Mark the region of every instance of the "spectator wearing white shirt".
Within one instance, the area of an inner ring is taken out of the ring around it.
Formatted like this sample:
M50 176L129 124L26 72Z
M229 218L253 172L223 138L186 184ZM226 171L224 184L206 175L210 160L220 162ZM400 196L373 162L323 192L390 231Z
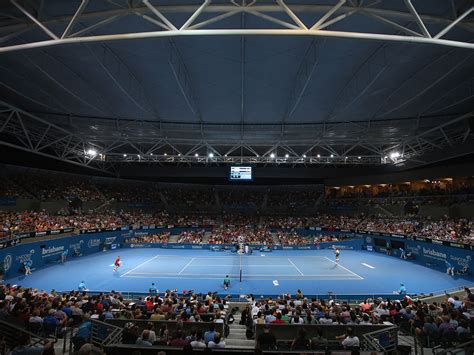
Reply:
M224 341L223 341L219 332L216 332L216 333L213 340L208 342L208 348L225 348L226 345Z
M192 347L193 348L206 348L206 345L203 339L203 333L201 329L199 329L196 331L196 335L195 340L191 341L190 344Z
M342 340L342 344L346 349L351 348L356 348L360 347L360 341L358 337L354 335L353 330L352 328L347 328L347 332L344 335L336 337L336 339L341 340Z

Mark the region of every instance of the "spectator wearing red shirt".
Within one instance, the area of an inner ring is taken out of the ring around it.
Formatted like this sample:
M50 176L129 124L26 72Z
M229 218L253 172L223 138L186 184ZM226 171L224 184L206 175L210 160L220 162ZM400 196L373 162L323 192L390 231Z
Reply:
M282 320L282 316L280 312L279 311L276 315L276 319L270 322L272 324L285 324L285 322L286 321Z

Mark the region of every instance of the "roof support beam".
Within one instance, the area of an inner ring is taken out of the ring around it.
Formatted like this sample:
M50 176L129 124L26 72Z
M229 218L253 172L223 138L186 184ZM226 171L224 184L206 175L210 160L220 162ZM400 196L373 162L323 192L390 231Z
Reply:
M201 6L195 11L183 25L180 29L180 31L186 30L194 21L204 10L209 4L210 4L211 0L205 0Z
M68 38L54 40L50 40L0 47L0 53L48 47L69 44L100 42L155 38L166 38L186 36L283 36L340 38L392 42L402 42L416 44L438 45L457 48L474 49L474 43L440 39L375 33L324 30L284 29L199 29L195 30L187 29L189 30L140 32L132 33L118 34L96 35L80 37L76 37L77 33Z
M61 39L65 38L69 35L76 23L79 19L82 13L86 7L89 1L90 0L82 0L81 3L76 12L69 23L67 27L63 33L61 37Z
M431 38L431 36L425 25L422 20L420 16L414 7L411 1L412 0L404 0L405 3L407 7L413 16L421 31L425 37L430 38Z
M30 19L39 27L50 37L54 40L58 40L59 38L51 31L38 20L25 9L14 0L10 0L11 3Z
M319 44L316 39L313 39L307 49L298 69L287 105L284 116L282 120L282 135L283 133L283 127L285 123L295 112L310 82L318 62L319 56Z
M472 7L469 9L460 16L450 24L447 26L437 34L433 37L437 39L442 37L446 34L455 26L472 12L474 11L474 7Z
M170 56L168 62L171 68L176 81L181 92L189 108L193 114L198 120L202 125L202 117L198 106L196 102L194 87L190 75L186 66L177 47L175 42L173 40L169 40L170 51Z
M81 166L86 167L103 172L107 172L108 167L99 168L95 166L88 166L84 159L87 145L83 138L76 135L61 127L51 123L37 116L22 110L0 100L0 108L4 113L0 114L1 131L0 145L6 146L38 155ZM3 109L11 110L8 116ZM95 157L91 157L95 165L96 161ZM65 159L68 154L70 157ZM78 146L82 146L79 150Z
M331 16L343 5L346 3L346 0L340 0L340 1L324 14L311 28L311 30L316 30Z
M283 1L284 0L276 0L278 4L288 15L298 26L299 28L307 30L307 28L306 26L296 15Z
M151 4L150 4L148 0L142 0L145 5L167 26L169 30L177 30L177 29L161 12L155 7Z

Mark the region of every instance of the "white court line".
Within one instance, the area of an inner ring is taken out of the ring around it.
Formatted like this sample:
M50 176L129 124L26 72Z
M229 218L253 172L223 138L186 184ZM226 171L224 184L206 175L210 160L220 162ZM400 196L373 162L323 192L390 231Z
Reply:
M291 279L287 279L288 275L268 275L258 276L252 275L247 279L256 280L272 280L275 276L281 279L290 280L302 280L310 281L310 279L308 280L308 275L304 276L296 275L291 276ZM201 275L179 275L179 278L175 273L174 276L167 276L155 275L154 278L171 279L175 279L184 278L188 277L196 280L222 280L222 273L217 277L204 277L195 277L198 276L203 276ZM149 278L152 276L128 275L124 278ZM357 280L354 278L346 275L345 278L337 278L338 281L347 280ZM335 275L326 275L328 279L323 279L328 281L337 280L332 277ZM228 275L232 278L238 278L240 275Z
M182 274L182 273L195 259L196 258L192 258L179 272L178 275Z
M309 277L348 277L348 274L335 274L337 275L331 274L304 274L300 276ZM271 273L267 274L248 274L251 276L267 276L284 278L285 277L299 277L299 275L289 274L276 274ZM155 272L136 272L131 275L179 275L175 272L163 272L159 273ZM222 273L217 274L211 273L187 273L185 274L179 274L182 276L186 275L187 276L201 276L199 275L208 276L215 276L222 275Z
M291 258L287 258L287 259L298 272L303 276L305 276L300 270L290 259Z
M196 260L203 259L228 259L233 257L236 255L232 254L234 255L219 256L215 257L195 257ZM159 254L160 258L188 258L191 256L177 255L173 255ZM320 258L327 258L323 256L310 256L298 255L298 258L311 258L315 259ZM286 257L282 256L276 256L266 255L269 257L274 260L277 259L286 259ZM242 256L245 258L250 258L250 259L259 257L256 255L252 255L254 256ZM137 250L139 249L134 249Z
M236 265L234 264L205 264L201 265L197 263L194 264L193 267L236 267ZM288 267L288 265L282 265L262 264L249 264L245 266L248 267L265 267L269 268L280 267Z
M338 263L337 263L334 261L326 257L325 257L327 260L335 264L341 268L356 276L360 279L363 280L364 278L348 269Z
M365 263L360 263L363 265L371 269L375 269L376 268L370 265Z
M157 258L161 256L159 255L157 255L148 260L142 263L121 275L120 276L120 277L124 277L124 276L140 267Z

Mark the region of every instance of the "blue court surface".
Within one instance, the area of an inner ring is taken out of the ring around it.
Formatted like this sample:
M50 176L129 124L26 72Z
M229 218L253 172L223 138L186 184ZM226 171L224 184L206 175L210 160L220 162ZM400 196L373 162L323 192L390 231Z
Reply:
M90 290L99 291L147 292L152 281L161 292L166 289L193 290L197 292L217 292L223 294L237 294L274 295L285 293L293 293L298 289L309 295L326 295L331 292L337 295L348 294L392 294L401 283L405 284L409 293L426 293L445 290L456 287L474 284L473 278L451 277L442 272L393 257L364 251L342 250L340 264L334 262L334 253L330 250L255 252L251 255L239 255L228 251L218 252L207 250L145 249L123 249L119 251L109 251L72 259L63 264L52 264L48 267L34 271L32 275L5 280L8 282L46 290L56 289L62 291L75 289L83 279ZM113 272L113 263L118 254L122 257L122 265L117 272ZM222 281L227 273L231 279L231 287L226 292L223 288ZM242 269L242 283L238 280Z

